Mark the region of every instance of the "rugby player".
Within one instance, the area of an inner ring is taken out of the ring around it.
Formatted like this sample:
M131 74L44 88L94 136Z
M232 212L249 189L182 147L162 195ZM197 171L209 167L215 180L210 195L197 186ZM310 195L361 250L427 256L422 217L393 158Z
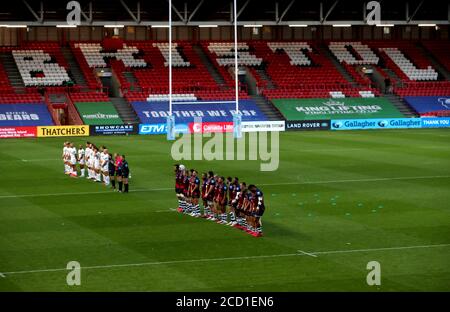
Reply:
M180 212L184 212L185 204L184 205L183 191L184 185L183 181L183 177L184 165L176 164L174 165L175 181L175 192L178 202L178 209L176 209Z
M66 174L70 174L70 167L68 163L68 144L70 144L66 141L63 146L62 158L64 165L64 173Z
M236 216L235 209L233 205L233 202L236 197L236 195L240 190L239 180L236 176L233 181L231 177L227 177L228 187L228 208L230 219L230 223L229 221L228 225L233 226L237 224L236 220Z
M207 211L206 213L208 217L206 218L209 220L215 221L216 220L214 216L214 195L216 184L216 179L214 174L213 171L209 171L208 174L208 181L206 187L206 192L205 197L207 201Z
M183 178L183 185L184 183L183 192L186 207L184 212L191 215L193 208L190 195L189 192L190 179L192 171L192 169L190 170L186 170L184 175Z
M76 169L77 161L77 151L72 142L71 144L70 142L68 151L69 153L69 157L70 175L72 177L77 177L77 167Z
M203 213L200 217L205 218L209 217L208 210L208 205L206 195L207 186L208 182L208 174L203 172L202 177L201 195L203 206Z
M237 223L234 227L245 230L247 226L246 222L246 218L244 209L244 201L247 196L247 187L245 182L241 182L243 183L240 183L239 191L237 192L232 204L236 213Z
M105 186L109 186L110 185L109 168L109 153L107 148L103 147L103 149L100 155L100 161L101 171L103 178L103 179Z
M101 182L101 175L100 156L100 152L98 148L94 145L93 161L94 177L93 179L97 182Z
M263 194L259 188L254 185L250 185L249 190L251 195L250 199L252 207L251 218L252 224L250 232L253 236L257 237L262 236L262 228L261 217L263 216L265 209Z
M226 224L227 222L226 206L227 202L227 187L226 182L224 177L219 177L218 180L217 186L216 186L214 199L215 205L215 209L217 217L216 218L218 223L222 224Z
M79 145L78 154L77 160L79 165L80 171L80 177L85 177L85 150L83 147L83 145Z
M130 173L129 167L128 163L125 158L125 155L122 155L121 160L122 158L122 179L124 186L124 193L128 193L129 191L129 185L128 181Z
M193 168L191 171L191 176L189 180L189 190L188 195L192 204L192 212L190 215L194 217L198 217L201 215L200 212L199 200L200 194L200 180L197 175L197 171Z
M92 145L90 142L86 142L85 155L85 165L86 163L87 171L88 173L86 177L87 179L91 179L92 177L92 166L91 166L93 150L92 149Z

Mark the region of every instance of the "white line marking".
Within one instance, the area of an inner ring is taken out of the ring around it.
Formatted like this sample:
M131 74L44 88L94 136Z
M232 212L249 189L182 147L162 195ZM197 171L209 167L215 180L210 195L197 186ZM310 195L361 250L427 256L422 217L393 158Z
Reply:
M314 181L292 182L273 183L259 184L261 186L271 186L294 185L324 184L348 183L359 182L378 182L383 181L406 180L429 179L441 179L450 178L450 175L445 175L443 176L425 176L401 177L379 178L355 179L334 180ZM17 198L36 197L59 196L82 195L105 194L111 194L114 192L102 191L95 192L85 192L63 193L30 194L8 195L0 195L0 199L9 198ZM138 189L130 190L130 192L146 192L163 191L167 191L174 190L173 186L172 188Z
M157 265L162 265L179 264L201 262L208 262L240 260L257 259L302 256L312 256L332 254L343 253L369 252L374 251L387 251L411 249L429 248L448 247L450 246L450 244L437 244L435 245L424 245L412 246L394 247L362 249L326 251L310 252L299 251L300 253L279 254L273 255L246 256L238 257L212 258L179 260L156 262L130 263L126 264L101 265L81 267L81 269L103 269L127 267L133 267ZM67 268L58 268L54 269L48 269L32 270L20 271L2 272L3 275L41 273L50 272L67 271Z
M299 253L312 257L316 257L318 256L313 253L310 253L300 250L298 250Z

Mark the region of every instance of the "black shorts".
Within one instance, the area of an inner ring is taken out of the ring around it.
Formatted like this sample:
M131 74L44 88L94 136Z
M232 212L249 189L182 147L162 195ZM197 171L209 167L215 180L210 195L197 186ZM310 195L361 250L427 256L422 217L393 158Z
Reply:
M122 176L121 174L122 178L124 178L128 179L129 175L129 173L126 173L122 172Z
M183 194L184 193L184 189L180 188L175 188L176 195L177 194Z
M115 176L115 170L109 170L109 175L111 176Z
M262 217L264 213L265 209L265 207L263 206L259 208L259 210L253 213L253 216L258 217Z
M200 193L198 192L193 192L191 197L194 198L200 198Z
M122 174L122 170L117 170L116 172L118 177L119 175L121 178Z

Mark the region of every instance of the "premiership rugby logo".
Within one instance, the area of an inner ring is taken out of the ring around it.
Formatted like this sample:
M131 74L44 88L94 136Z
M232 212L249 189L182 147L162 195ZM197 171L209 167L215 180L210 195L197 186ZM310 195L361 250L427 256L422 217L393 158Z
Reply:
M441 104L441 105L447 109L450 109L450 98L439 98L438 100Z

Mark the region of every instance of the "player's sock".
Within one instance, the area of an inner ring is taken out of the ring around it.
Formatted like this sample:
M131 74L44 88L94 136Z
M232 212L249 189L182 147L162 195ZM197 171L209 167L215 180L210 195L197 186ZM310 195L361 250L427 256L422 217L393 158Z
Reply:
M194 213L199 215L200 213L200 205L198 204L197 203L194 207Z
M121 192L122 191L122 187L123 183L122 181L119 181L118 185L119 183L119 191Z
M184 200L180 200L180 206L182 209L183 214L186 210L186 202Z
M114 178L111 180L111 182L112 188L115 189L116 187L116 182Z
M125 187L125 193L128 193L129 191L129 184L128 183L124 185Z
M182 202L179 198L178 201L178 208L182 208Z
M230 212L229 215L230 213L230 221L232 222L236 222L236 217L234 212Z
M97 181L101 182L101 174L99 173L95 175L97 176L96 177Z
M80 169L80 177L84 177L85 175L85 169L83 168L84 169Z
M225 223L227 222L227 213L222 213L221 216L221 221Z

